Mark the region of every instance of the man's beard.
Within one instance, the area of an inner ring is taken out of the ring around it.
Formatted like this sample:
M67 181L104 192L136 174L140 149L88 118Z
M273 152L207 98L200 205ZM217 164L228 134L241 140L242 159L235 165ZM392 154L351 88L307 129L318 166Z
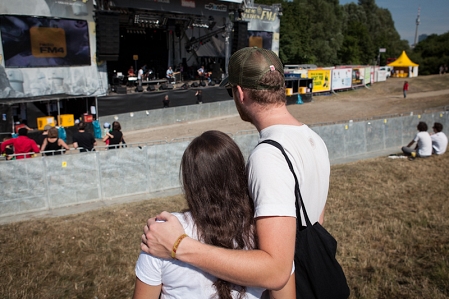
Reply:
M234 96L234 101L238 112L242 120L248 122L252 123L251 119L249 115L245 110L245 108L241 105L239 101L235 99L235 97Z

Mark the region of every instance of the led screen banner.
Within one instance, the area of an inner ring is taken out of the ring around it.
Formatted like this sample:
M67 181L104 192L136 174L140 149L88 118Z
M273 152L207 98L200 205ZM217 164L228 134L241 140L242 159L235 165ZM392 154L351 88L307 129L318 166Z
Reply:
M90 65L91 61L89 40L88 23L86 20L63 19L58 19L43 17L0 15L0 30L3 48L3 52L6 68L12 67L16 68L39 67L70 66L77 66Z
M350 68L343 68L341 69L336 69L332 70L332 90L347 89L351 88L352 84L352 69Z
M312 78L313 80L313 92L321 92L330 91L331 87L331 74L332 70L316 69L318 70L308 70L308 78Z
M280 9L280 5L274 5L270 6L257 4L254 3L253 6L246 7L244 13L241 14L244 21L248 21L248 45L260 47L274 52L279 56L279 43L280 21L279 13Z
M45 96L60 94L83 96L99 96L106 95L107 85L106 63L97 62L95 58L96 46L96 39L94 17L94 8L92 0L33 0L31 5L30 0L1 0L0 5L0 37L1 41L0 54L0 99Z

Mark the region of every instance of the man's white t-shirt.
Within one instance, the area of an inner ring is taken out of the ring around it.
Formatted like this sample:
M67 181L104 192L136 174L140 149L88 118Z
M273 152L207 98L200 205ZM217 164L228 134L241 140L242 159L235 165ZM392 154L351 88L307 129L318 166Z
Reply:
M327 148L322 138L306 125L299 126L285 125L274 125L264 129L260 133L260 142L266 139L273 139L282 145L292 163L299 182L300 191L306 207L307 213L312 224L318 221L326 203L329 187L330 165ZM285 216L296 217L295 198L295 183L294 178L282 153L272 145L266 144L260 144L251 153L247 164L249 184L249 192L255 203L255 217L270 216Z
M448 143L448 139L444 132L439 132L432 135L431 136L433 151L437 154L439 155L444 154L447 148Z
M429 133L425 131L422 131L418 132L414 139L414 141L418 143L418 155L421 156L431 156L432 154L432 140Z
M172 299L177 298L181 299L188 298L212 298L216 291L212 284L216 281L215 277L195 267L178 260L168 260L155 257L141 251L135 269L136 276L146 284L156 286L162 284L162 288L161 299ZM187 235L192 238L198 240L195 226L190 213L173 213L178 219L182 225ZM253 299L260 298L264 290L263 288L247 287L245 299ZM238 298L238 288L232 291L233 298Z

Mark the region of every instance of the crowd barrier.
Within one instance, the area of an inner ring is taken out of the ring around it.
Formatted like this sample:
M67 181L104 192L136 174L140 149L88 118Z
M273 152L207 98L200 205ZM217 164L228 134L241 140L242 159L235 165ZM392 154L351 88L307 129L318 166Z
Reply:
M128 196L153 193L180 187L179 166L182 155L190 141L189 137L178 140L136 144L130 144L125 148L52 156L39 156L34 158L0 162L0 217L16 215L65 207ZM425 121L429 126L429 133L434 122L443 123L445 133L449 135L449 111L437 111L417 115L397 116L359 121L352 121L310 127L321 136L327 145L331 161L339 159L397 147L396 153L400 151L400 147L409 143L416 134L416 127L419 121ZM251 130L238 132L232 136L241 149L246 158L258 142L258 131Z
M201 120L238 114L233 100L229 100L227 101L213 102L194 105L172 107L167 109L158 109L105 116L100 115L99 120L102 125L106 122L111 123L114 121L119 121L123 131L131 131L161 126Z

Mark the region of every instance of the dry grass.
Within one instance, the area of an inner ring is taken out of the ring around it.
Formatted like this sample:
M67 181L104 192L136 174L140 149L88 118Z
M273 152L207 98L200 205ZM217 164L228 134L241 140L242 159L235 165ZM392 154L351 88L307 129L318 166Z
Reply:
M448 178L449 155L412 161L404 159L392 160L383 157L367 161L333 167L331 174L331 187L328 201L326 225L339 241L339 258L347 274L352 291L352 298L449 298L449 238L447 231L449 227Z
M449 298L449 205L447 196L449 181L449 154L440 157L411 161L396 159L380 158L332 167L330 192L328 201L325 227L335 236L339 243L338 257L346 273L352 291L351 298ZM1 269L0 298L130 298L133 292L134 280L134 267L139 251L139 241L143 226L147 218L164 209L175 211L184 207L182 196L166 198L124 205L72 216L23 222L0 226L0 239Z
M368 88L360 88L352 90L346 90L338 93L338 96L333 95L326 97L317 96L314 100L322 100L327 101L340 100L341 98L348 99L390 97L394 95L402 96L402 90L404 81L408 81L410 85L408 94L410 95L416 93L444 90L448 89L449 75L431 75L427 76L420 76L412 78L389 78L387 81L374 83Z

